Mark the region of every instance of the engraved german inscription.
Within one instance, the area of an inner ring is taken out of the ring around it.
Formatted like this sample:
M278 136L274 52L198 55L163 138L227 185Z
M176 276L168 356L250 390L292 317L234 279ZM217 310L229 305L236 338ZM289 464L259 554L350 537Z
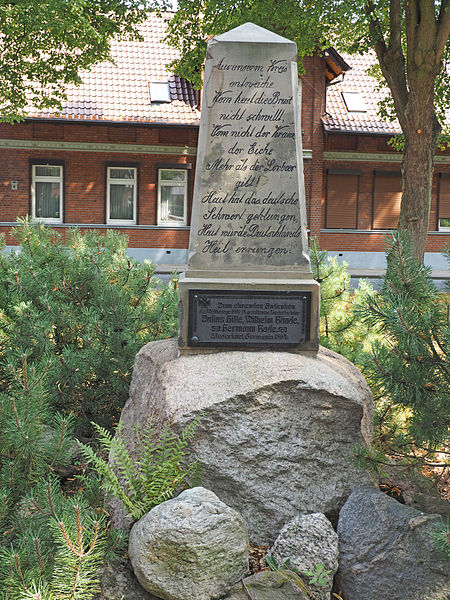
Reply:
M204 346L221 344L227 346L250 346L257 347L294 346L309 339L309 316L311 301L311 292L257 292L221 290L190 290L189 342L191 346Z

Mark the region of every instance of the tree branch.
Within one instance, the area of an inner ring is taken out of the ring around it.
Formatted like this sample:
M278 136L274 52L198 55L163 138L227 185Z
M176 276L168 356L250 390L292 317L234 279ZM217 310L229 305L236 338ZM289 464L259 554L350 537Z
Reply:
M444 51L449 39L450 31L450 0L443 0L441 6L437 24L436 47L436 66L440 65Z
M402 29L401 20L402 16L400 0L390 0L390 26L389 45L389 49L401 50L401 33Z
M404 116L408 100L408 90L405 71L405 60L402 49L401 30L401 7L400 0L390 0L390 18L392 21L390 25L389 44L387 48L383 33L382 25L376 14L373 0L368 0L365 9L369 22L369 31L373 39L373 44L380 66L383 75L386 80L391 92L397 116L403 131L406 125Z
M385 54L387 50L385 42L381 25L376 15L375 8L374 4L372 0L368 0L365 9L366 16L368 17L369 23L369 30L370 34L373 39L374 46L377 56Z
M414 57L413 54L413 50L416 44L416 32L417 24L420 12L418 4L418 0L411 0L405 3L405 24L407 44L407 59L408 63L412 63Z

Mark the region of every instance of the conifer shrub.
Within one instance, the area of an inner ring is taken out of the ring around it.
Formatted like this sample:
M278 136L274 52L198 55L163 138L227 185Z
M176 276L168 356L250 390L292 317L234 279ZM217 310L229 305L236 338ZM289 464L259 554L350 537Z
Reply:
M414 256L407 234L395 233L388 243L387 269L383 285L378 294L366 297L357 312L365 324L378 330L384 343L375 342L371 353L365 355L363 372L367 377L375 397L381 422L380 434L389 449L400 456L416 452L424 457L431 456L438 447L447 440L450 423L450 324L445 300L436 288L430 276L430 268L418 263Z
M98 584L98 568L103 558L109 534L106 525L106 520L98 505L90 505L81 492L70 496L63 493L57 471L72 464L76 447L73 435L74 416L57 414L51 407L43 384L48 364L29 365L24 354L20 367L8 366L12 373L8 391L0 393L0 598L11 600L30 598L50 600L85 600L94 594Z
M110 230L102 234L69 230L64 237L44 225L33 223L27 218L20 220L13 233L20 246L20 252L0 253L0 366L0 391L8 389L12 376L4 364L20 365L21 355L25 353L30 364L49 363L41 380L51 407L67 414L73 412L77 417L77 431L87 433L91 420L110 428L118 420L122 406L126 402L135 354L149 340L171 337L176 334L176 291L174 285L165 286L155 278L153 266L130 259L126 254L127 238Z
M124 535L108 528L102 504L102 482L92 473L87 473L69 490L62 485L65 477L74 475L80 450L75 436L91 436L90 422L94 421L109 429L115 424L126 400L135 355L146 341L174 336L176 331L176 285L165 286L155 278L152 265L135 262L126 256L127 237L109 231L102 235L69 230L65 236L26 218L13 230L21 251L13 253L0 253L0 599L87 600L98 591L99 566L123 550Z
M379 335L375 328L361 321L355 310L363 298L373 297L375 293L370 283L366 280L360 280L357 289L352 289L346 263L339 264L336 257L329 257L327 252L320 249L316 239L312 239L310 251L311 266L314 277L320 285L320 344L344 356L349 360L359 366L364 352L370 350L371 345Z

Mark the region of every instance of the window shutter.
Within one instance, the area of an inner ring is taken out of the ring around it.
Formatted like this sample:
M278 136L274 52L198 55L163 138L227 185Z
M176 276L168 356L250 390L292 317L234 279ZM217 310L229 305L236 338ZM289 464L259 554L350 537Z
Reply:
M326 213L326 219L325 228L331 228L350 229L357 228L357 213L359 180L359 176L356 174L333 173L329 172L327 182Z
M402 189L401 175L399 173L391 174L386 174L375 172L373 207L373 229L397 229L400 212Z
M439 218L450 219L450 176L441 174L439 186Z

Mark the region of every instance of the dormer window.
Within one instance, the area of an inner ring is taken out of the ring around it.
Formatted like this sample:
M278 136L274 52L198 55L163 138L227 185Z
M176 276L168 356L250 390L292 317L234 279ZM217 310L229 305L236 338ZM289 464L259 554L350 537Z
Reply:
M367 112L367 105L360 91L342 91L342 96L346 105L348 112Z
M151 103L171 102L171 99L169 86L169 82L149 82L150 99Z

